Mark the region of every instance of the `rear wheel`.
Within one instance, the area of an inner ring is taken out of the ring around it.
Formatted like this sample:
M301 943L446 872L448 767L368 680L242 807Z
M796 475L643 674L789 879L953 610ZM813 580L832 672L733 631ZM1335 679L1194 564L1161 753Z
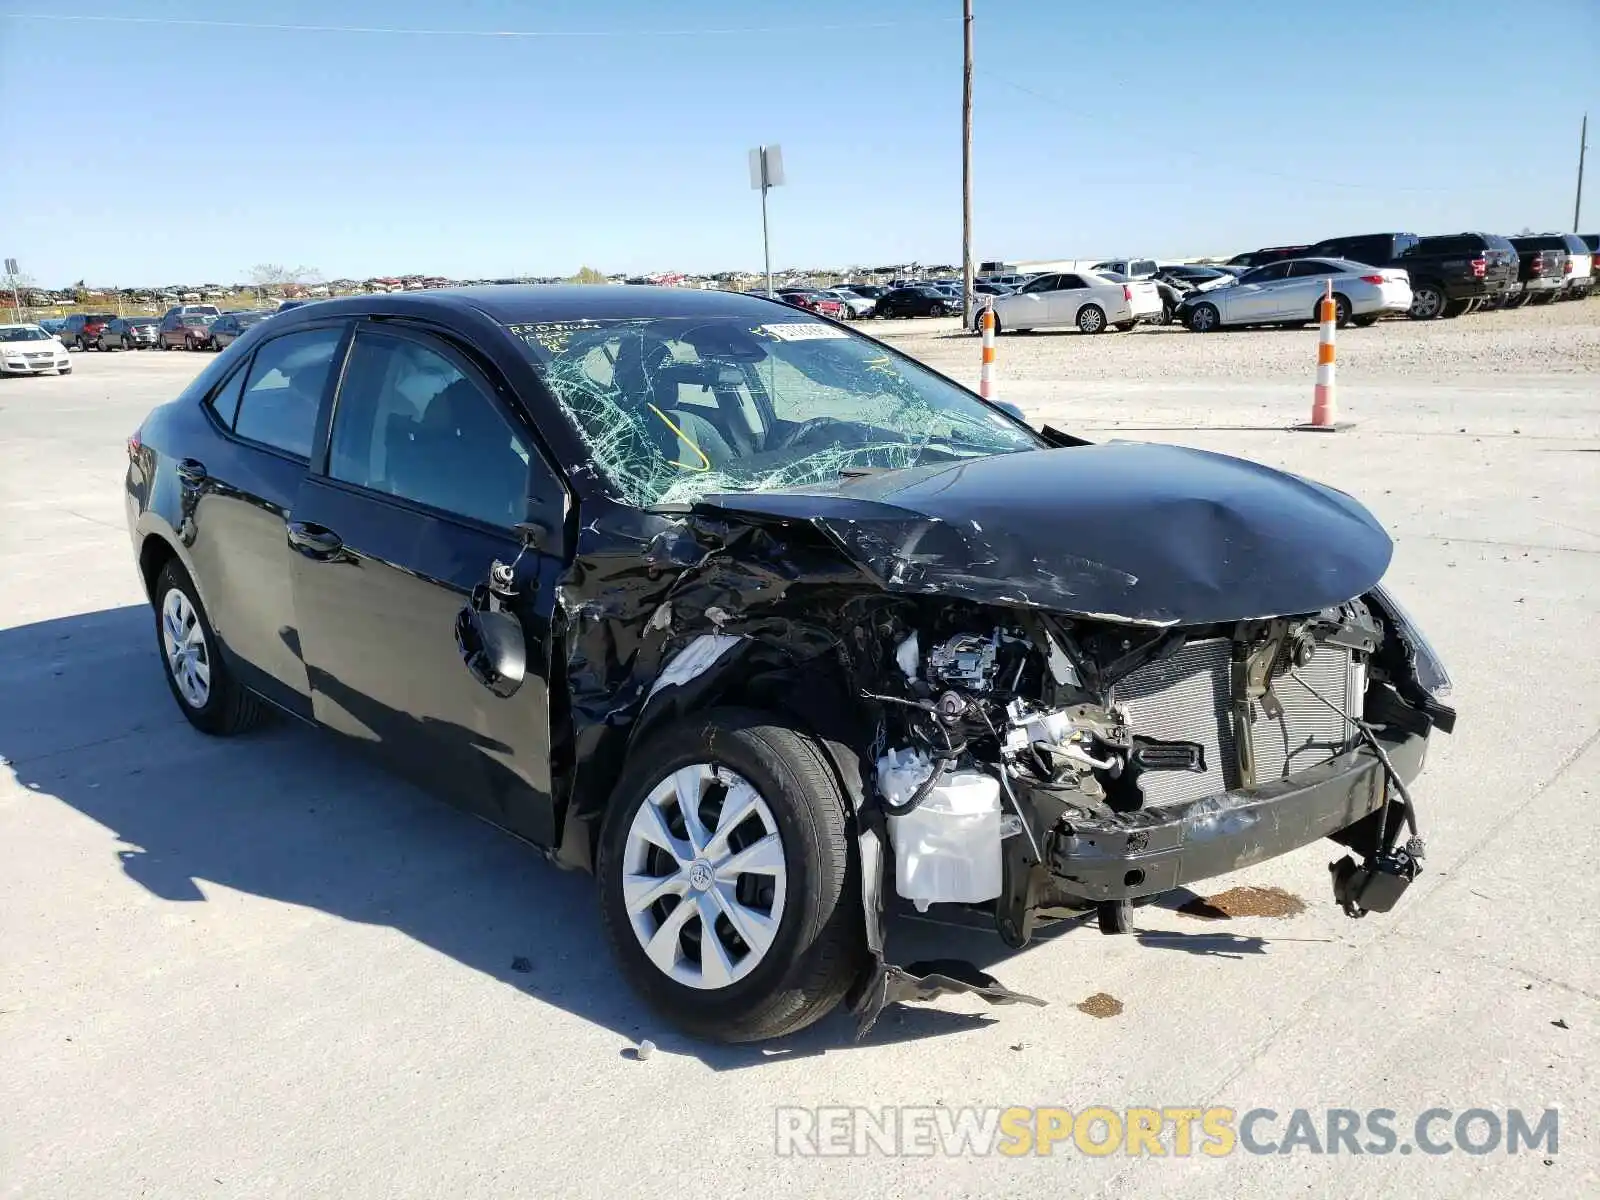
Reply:
M1351 313L1350 304L1347 298L1341 294L1335 294L1333 298L1335 306L1335 318L1337 326L1343 327L1349 324L1351 319ZM1319 299L1313 311L1313 323L1320 323L1322 301Z
M260 701L234 678L218 652L216 638L193 583L181 564L175 558L162 568L153 590L156 630L167 682L182 712L192 725L210 735L227 736L245 731L260 719Z
M1375 315L1366 315L1352 318L1352 324L1358 327L1365 328L1373 325L1380 319Z
M864 927L845 823L846 804L819 745L764 713L740 709L716 709L674 722L631 752L601 834L597 867L603 925L625 975L654 1007L697 1036L723 1041L750 1041L790 1034L824 1016L840 1002L865 961Z
M1082 307L1079 311L1077 318L1077 327L1083 334L1097 334L1103 332L1106 327L1106 317L1104 311L1096 305L1090 304Z
M1408 314L1412 319L1421 320L1435 319L1443 315L1446 305L1446 301L1443 291L1436 284L1423 283L1413 286L1413 299Z
M1135 328L1137 322L1129 320L1115 323L1114 328L1120 332L1128 332Z

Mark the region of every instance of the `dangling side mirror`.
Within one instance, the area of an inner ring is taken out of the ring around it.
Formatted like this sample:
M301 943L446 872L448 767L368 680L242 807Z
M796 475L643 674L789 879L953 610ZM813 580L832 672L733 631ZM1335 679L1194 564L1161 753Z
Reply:
M1028 424L1025 412L1016 404L1001 400L992 400L993 405L1024 424Z
M487 585L481 584L474 588L470 602L459 611L455 623L455 634L459 651L467 668L476 680L497 696L505 698L514 694L522 685L526 672L527 657L525 640L520 621L513 613L502 610Z

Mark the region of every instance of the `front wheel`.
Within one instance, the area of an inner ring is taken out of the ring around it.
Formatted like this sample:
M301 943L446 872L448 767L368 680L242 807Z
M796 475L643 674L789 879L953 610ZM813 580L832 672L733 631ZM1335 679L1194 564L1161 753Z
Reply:
M1188 326L1191 331L1199 333L1214 332L1220 328L1220 312L1212 303L1202 303L1195 306L1191 311L1188 318Z
M693 715L664 727L630 754L601 832L597 868L603 925L625 975L648 1002L691 1034L724 1042L754 1041L789 1034L823 1017L839 1003L866 962L860 896L845 823L846 803L819 744L767 714L729 707Z
M1106 319L1104 311L1097 306L1090 304L1080 309L1077 318L1077 327L1083 334L1097 334L1103 332L1106 327Z

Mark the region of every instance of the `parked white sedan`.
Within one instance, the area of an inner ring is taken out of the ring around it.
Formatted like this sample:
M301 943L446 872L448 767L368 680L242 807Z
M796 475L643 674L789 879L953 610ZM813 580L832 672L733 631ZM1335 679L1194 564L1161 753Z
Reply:
M1319 304L1331 279L1339 324L1370 325L1384 315L1405 313L1412 303L1412 291L1406 270L1379 268L1337 258L1304 258L1276 262L1247 271L1234 284L1184 296L1175 316L1195 332L1211 332L1227 326L1309 323L1319 319Z
M1099 333L1110 327L1126 331L1138 323L1160 321L1164 309L1158 288L1148 281L1116 282L1092 271L1073 272L1040 274L1022 286L1016 294L993 297L997 332L1074 326L1084 333Z
M54 370L62 375L71 373L72 367L65 345L37 324L0 324L0 374L31 375Z

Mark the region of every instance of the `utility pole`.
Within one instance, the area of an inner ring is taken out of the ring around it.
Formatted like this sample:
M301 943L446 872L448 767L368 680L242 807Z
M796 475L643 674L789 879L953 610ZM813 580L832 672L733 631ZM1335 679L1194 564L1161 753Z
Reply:
M962 248L963 276L963 327L970 326L973 320L974 290L974 267L972 249L972 88L973 66L973 0L963 0L963 26L964 48L962 130L963 206Z
M1583 176L1586 144L1587 116L1585 112L1582 122L1580 136L1580 153L1578 167L1577 186L1573 222L1573 232L1578 233L1581 219L1581 209Z

